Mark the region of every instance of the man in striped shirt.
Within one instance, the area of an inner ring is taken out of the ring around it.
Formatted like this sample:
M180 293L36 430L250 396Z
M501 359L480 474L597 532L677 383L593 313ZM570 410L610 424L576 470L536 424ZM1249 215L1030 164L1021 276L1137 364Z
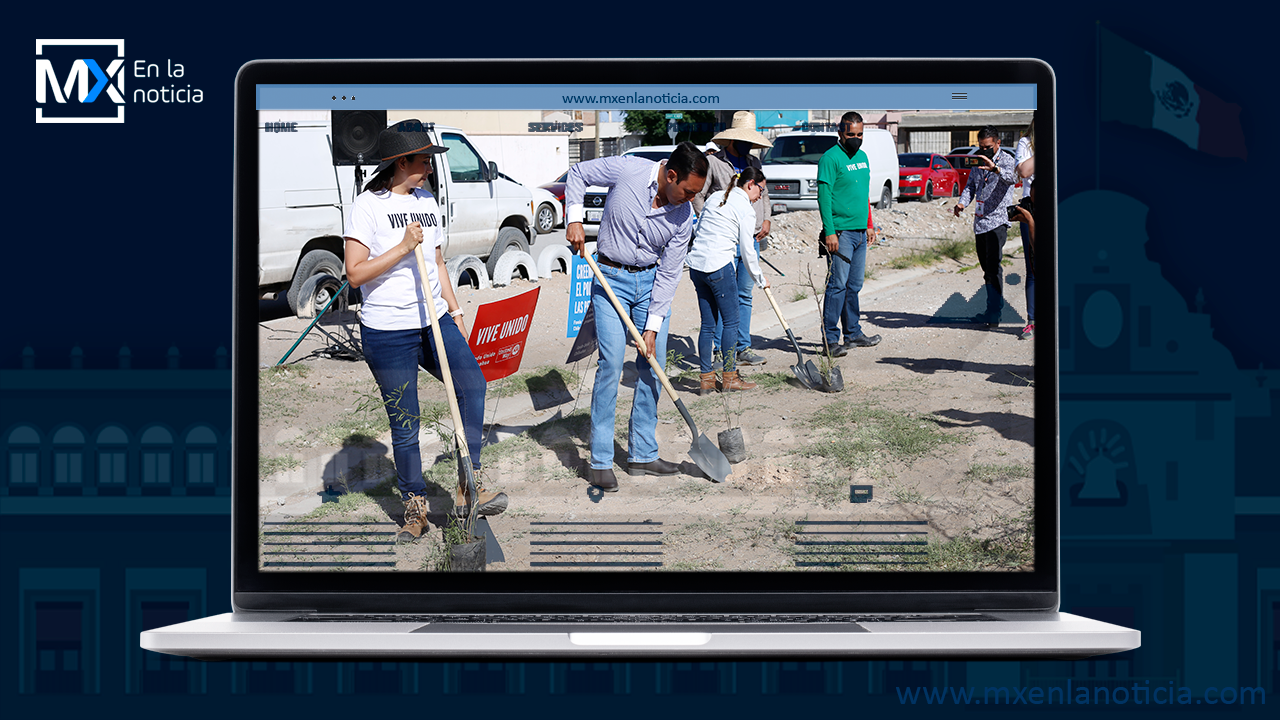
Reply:
M636 327L642 330L644 345L637 350L665 366L667 335L672 302L682 271L694 217L688 202L705 184L708 164L702 150L685 141L662 164L633 156L608 157L575 164L566 180L566 235L572 249L585 257L584 198L587 185L611 187L597 236L598 266ZM604 491L615 492L618 486L613 469L615 417L619 382L625 358L628 331L597 280L591 292L600 358L592 394L590 483ZM647 361L637 356L637 378L630 420L628 447L628 475L676 475L678 466L659 458L656 439L657 401L663 390Z

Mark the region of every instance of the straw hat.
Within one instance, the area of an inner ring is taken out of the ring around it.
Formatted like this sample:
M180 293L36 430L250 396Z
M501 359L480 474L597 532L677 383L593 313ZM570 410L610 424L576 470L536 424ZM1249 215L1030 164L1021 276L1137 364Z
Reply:
M761 133L756 130L756 121L754 113L747 111L736 111L733 116L730 128L721 132L712 138L712 142L722 146L734 140L748 141L757 147L766 148L772 147L772 143Z

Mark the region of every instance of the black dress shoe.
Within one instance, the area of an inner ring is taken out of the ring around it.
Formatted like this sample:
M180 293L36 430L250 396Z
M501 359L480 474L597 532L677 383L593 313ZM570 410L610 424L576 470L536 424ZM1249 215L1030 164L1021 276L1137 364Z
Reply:
M846 342L843 347L849 348L872 347L879 344L882 338L879 334L870 336L862 334Z
M591 468L589 471L589 483L605 492L616 492L618 488L618 483L614 472L611 468L607 469L597 469Z
M667 476L679 474L679 468L675 465L659 458L647 463L628 463L628 474L632 476L654 475L659 476Z

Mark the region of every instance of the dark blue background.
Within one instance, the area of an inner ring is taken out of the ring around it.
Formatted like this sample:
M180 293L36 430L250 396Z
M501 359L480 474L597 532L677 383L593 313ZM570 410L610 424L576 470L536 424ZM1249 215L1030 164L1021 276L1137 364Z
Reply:
M745 44L768 56L913 56L1036 57L1049 62L1057 74L1060 112L1060 199L1097 187L1129 194L1153 208L1151 257L1188 302L1203 287L1218 339L1230 348L1241 367L1280 366L1280 337L1258 321L1267 302L1265 273L1280 257L1251 202L1274 193L1265 127L1278 100L1257 77L1268 40L1264 30L1231 14L1184 16L1113 7L1089 13L1089 4L1074 4L1069 12L992 12L985 21L966 5L943 5L931 12L863 9L811 6L796 11L741 5L740 26L722 7L685 5L669 19L597 6L589 10L523 5L479 17L436 5L423 10L423 23L412 22L403 4L359 22L360 11L267 3L240 12L220 11L196 18L174 15L173 5L145 13L119 9L77 12L74 4L59 3L49 17L24 24L37 37L125 37L130 71L134 60L182 62L187 75L167 82L205 90L201 104L128 104L125 125L30 126L27 119L11 120L16 165L38 168L25 188L11 236L14 246L51 251L59 262L40 252L10 277L12 294L23 302L17 342L38 344L41 357L64 358L76 342L86 350L86 365L111 365L120 342L128 341L138 363L161 355L172 343L204 357L229 340L229 299L221 291L230 266L231 95L238 66L255 58L426 57L673 57L724 54L709 23L719 17L727 28L759 29L759 40ZM1095 21L1167 61L1225 100L1243 105L1242 122L1252 157L1248 163L1193 153L1172 137L1109 123L1100 132L1096 119ZM16 367L19 358L10 344L0 367ZM135 80L130 73L127 88L155 87L155 80ZM684 81L701 80L694 63ZM21 147L37 155L23 160Z
M1039 57L1052 65L1058 77L1060 201L1097 189L1121 192L1148 206L1146 255L1177 294L1157 310L1188 311L1201 291L1213 334L1187 342L1224 344L1242 370L1280 366L1273 297L1278 251L1269 207L1274 185L1268 136L1277 101L1267 68L1270 28L1233 13L1119 7L1119 3L939 5L689 3L662 7L609 4L467 5L462 11L438 4L255 4L235 12L211 5L112 6L62 3L36 6L12 24L9 79L15 87L34 38L125 38L131 89L155 84L132 79L132 61L183 63L186 76L172 83L204 90L202 104L128 105L125 125L35 125L22 92L15 93L6 130L11 167L5 272L10 330L1 331L0 371L18 369L23 347L33 348L36 368L66 368L73 345L83 348L85 368L112 368L120 345L131 347L134 368L162 368L168 348L179 347L184 368L214 368L217 347L230 347L232 89L239 65L256 58L423 57L676 57L700 55L1002 57ZM317 718L363 713L460 712L531 714L647 716L688 707L749 716L899 709L886 695L868 695L871 679L895 673L915 684L959 684L967 674L1019 680L1061 676L1067 669L1033 663L975 669L973 663L940 663L895 669L882 663L839 663L778 683L783 669L759 663L722 663L670 679L673 669L650 664L598 668L607 675L628 674L635 689L628 695L589 695L553 667L531 664L518 671L534 689L523 695L470 695L465 668L429 663L414 671L423 700L334 698L325 686L340 669L316 664L316 693L290 696L259 708ZM1183 666L1204 666L1206 653L1237 669L1238 685L1258 685L1259 646L1269 647L1256 620L1273 611L1252 577L1277 563L1274 515L1225 517L1235 532L1215 540L1066 540L1062 568L1067 601L1097 596L1127 574L1128 620L1144 632L1144 649L1127 654L1131 675L1151 678L1180 677ZM1096 23L1171 63L1224 100L1240 104L1249 162L1200 155L1163 133L1096 122ZM226 546L225 515L200 519L27 516L6 515L0 609L16 610L20 568L174 565ZM101 694L80 703L19 694L19 625L13 613L0 634L0 693L26 718L41 706L110 717L225 716L238 698L226 694L228 665L210 667L208 696L177 700L128 694L106 669ZM1198 491L1254 496L1280 495L1265 446L1276 441L1273 415L1239 426L1234 435L1236 455L1218 477L1197 479ZM1185 568L1207 556L1236 558L1234 596L1228 643L1191 642L1186 615L1202 601ZM226 609L224 565L210 561L208 612ZM1060 244L1063 271L1088 239L1063 235ZM122 621L104 615L103 632L118 653ZM47 401L74 419L75 406L51 391ZM736 80L701 77L692 62L684 82ZM0 430L6 433L19 420L6 408ZM227 426L230 401L210 423ZM1152 423L1194 422L1151 414ZM1201 374L1223 370L1206 360ZM1094 616L1116 610L1103 601Z

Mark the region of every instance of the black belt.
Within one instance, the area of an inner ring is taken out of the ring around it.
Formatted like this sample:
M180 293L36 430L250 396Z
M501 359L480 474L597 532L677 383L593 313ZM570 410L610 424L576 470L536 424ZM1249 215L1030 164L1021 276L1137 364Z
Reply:
M606 257L601 254L597 253L599 262L602 264L616 268L623 269L631 273L646 271L656 267L656 263L645 266L636 266L621 264Z

